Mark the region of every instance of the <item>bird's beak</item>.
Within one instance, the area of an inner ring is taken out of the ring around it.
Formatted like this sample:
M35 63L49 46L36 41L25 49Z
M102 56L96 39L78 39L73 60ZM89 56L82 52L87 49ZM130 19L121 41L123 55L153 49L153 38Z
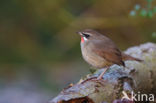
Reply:
M80 32L75 32L81 36L84 35Z

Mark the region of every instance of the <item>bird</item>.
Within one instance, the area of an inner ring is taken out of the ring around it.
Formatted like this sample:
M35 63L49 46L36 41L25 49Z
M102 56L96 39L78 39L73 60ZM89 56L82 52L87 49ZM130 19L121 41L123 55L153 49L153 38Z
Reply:
M105 68L105 69L97 78L97 80L99 80L103 78L103 76L105 73L109 68L111 66L114 64L125 67L125 65L124 61L129 60L134 60L139 62L143 61L143 60L133 57L120 51L116 44L109 38L106 36L92 29L86 29L84 30L76 32L80 35L81 39L81 41L80 43L82 56L85 61L92 66L99 69Z

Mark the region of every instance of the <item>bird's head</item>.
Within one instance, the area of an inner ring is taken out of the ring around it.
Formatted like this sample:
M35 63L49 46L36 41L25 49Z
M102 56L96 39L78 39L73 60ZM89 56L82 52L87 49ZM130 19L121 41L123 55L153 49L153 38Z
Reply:
M77 32L81 37L81 43L83 43L93 39L97 39L100 35L99 33L91 29L85 29L85 30Z

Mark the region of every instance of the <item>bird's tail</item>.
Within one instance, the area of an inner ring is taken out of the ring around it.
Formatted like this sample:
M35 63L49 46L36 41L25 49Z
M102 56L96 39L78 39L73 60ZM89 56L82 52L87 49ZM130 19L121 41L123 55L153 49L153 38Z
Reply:
M128 60L134 60L139 62L143 62L144 60L130 56L130 55L123 53L122 54L122 59L123 61Z

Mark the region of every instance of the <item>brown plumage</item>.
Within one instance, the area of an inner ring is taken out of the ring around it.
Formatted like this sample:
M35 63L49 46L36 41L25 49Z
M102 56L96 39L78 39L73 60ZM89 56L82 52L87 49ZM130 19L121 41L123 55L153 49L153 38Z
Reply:
M85 61L87 62L94 67L98 68L100 68L98 69L107 67L108 70L108 67L114 64L125 66L124 61L124 60L128 60L143 61L139 59L126 54L121 52L112 40L107 37L106 36L99 33L95 31L90 29L87 29L85 30L77 33L81 35L81 49L82 55ZM101 79L102 75L99 79Z

